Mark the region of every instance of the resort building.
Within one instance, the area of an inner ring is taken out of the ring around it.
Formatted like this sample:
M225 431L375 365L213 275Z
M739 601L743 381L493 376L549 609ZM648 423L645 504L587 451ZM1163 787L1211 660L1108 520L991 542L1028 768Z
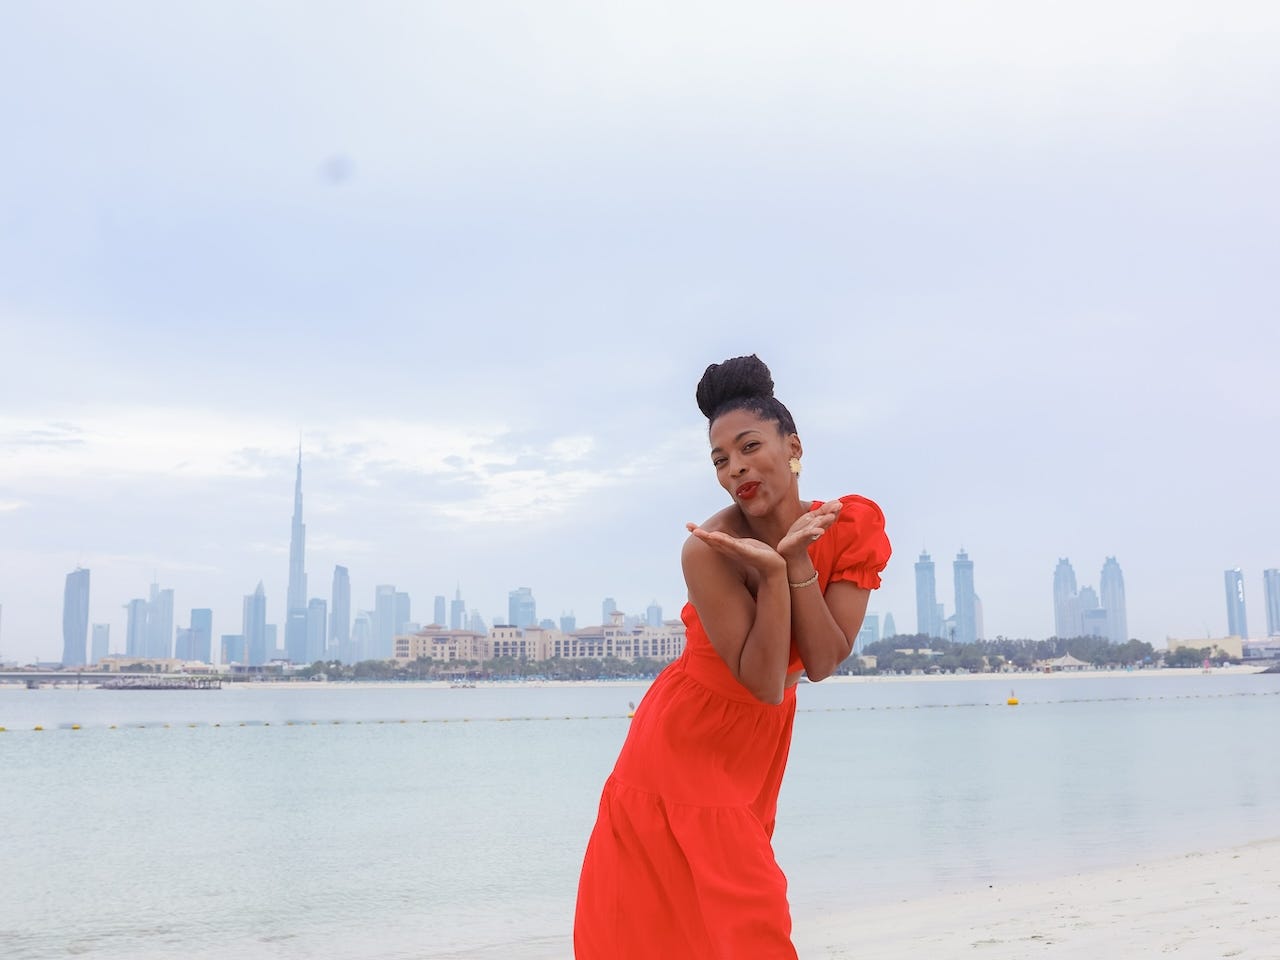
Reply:
M463 630L447 630L436 624L395 639L394 659L404 664L424 657L437 662L468 661L482 662L502 658L532 661L554 659L616 658L627 662L642 658L665 662L679 658L685 647L685 629L681 620L665 621L657 628L646 624L627 626L623 612L614 611L609 624L567 632L536 626L522 628L507 624L493 626L487 634Z

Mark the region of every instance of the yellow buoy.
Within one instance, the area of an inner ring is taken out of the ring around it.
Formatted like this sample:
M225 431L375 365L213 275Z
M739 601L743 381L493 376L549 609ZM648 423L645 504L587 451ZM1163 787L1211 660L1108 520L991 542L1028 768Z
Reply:
M81 729L81 725L79 724L72 724L71 727L72 730L79 730Z
M44 727L40 725L36 725L35 727L34 725L34 731L43 731Z
M1006 701L1007 705L1012 706L1019 705L1019 701L1013 691L1011 691L1009 696Z

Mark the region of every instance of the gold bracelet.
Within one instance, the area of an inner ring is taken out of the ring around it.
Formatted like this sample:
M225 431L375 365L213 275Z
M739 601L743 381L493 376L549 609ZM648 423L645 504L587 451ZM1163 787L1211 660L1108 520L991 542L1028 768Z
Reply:
M800 589L812 585L818 581L818 573L815 571L811 577L801 582L792 582L788 581L790 589Z

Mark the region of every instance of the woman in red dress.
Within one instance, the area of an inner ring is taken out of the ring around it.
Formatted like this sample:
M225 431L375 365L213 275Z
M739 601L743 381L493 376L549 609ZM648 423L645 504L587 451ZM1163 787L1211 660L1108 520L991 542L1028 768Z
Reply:
M710 366L696 389L699 407L708 418L712 465L733 502L701 525L692 524L681 556L689 600L682 612L688 642L683 656L659 674L638 708L616 765L605 786L580 877L574 935L576 960L769 960L795 957L785 879L771 846L777 798L789 750L798 679L823 680L850 654L868 603L890 554L882 513L872 501L853 495L825 503L801 500L797 484L803 449L790 413L775 397L769 369L753 354Z

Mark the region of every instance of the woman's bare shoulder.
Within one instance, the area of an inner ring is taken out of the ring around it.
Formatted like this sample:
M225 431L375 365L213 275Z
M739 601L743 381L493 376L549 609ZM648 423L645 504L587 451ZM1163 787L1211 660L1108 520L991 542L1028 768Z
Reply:
M700 525L704 530L722 532L735 536L744 536L745 532L742 527L741 513L735 505L730 505L715 513Z

